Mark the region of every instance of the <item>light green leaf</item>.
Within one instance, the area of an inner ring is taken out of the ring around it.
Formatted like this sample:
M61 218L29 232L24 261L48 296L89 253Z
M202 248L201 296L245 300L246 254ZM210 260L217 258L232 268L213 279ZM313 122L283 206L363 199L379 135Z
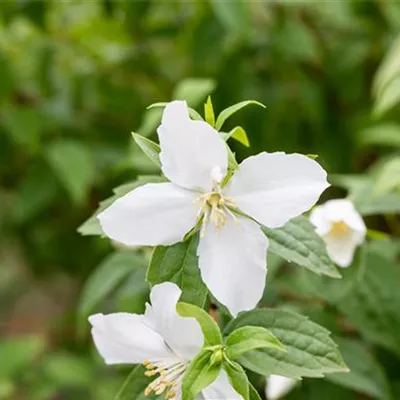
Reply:
M230 138L232 138L236 140L245 146L247 147L251 146L246 132L242 127L238 126L234 128L229 132L227 133L222 132L220 133L224 140L226 141Z
M208 96L207 100L204 106L205 121L213 127L214 127L215 123L215 116L213 107L211 99L211 96Z
M335 338L343 355L345 361L349 368L350 372L346 373L335 373L327 375L326 379L332 382L355 391L366 394L379 399L387 399L391 397L389 393L388 381L379 364L368 350L365 344L360 341L342 338Z
M65 139L61 139L50 144L45 150L46 157L50 166L70 197L72 201L79 205L85 202L96 175L96 169L88 149L80 142Z
M244 353L253 350L261 348L271 348L283 351L285 351L285 348L281 342L269 331L263 327L255 326L244 326L233 331L226 340L226 353L229 358L233 360L237 358Z
M360 132L359 136L359 144L366 146L386 146L400 148L400 125L395 123L388 122L377 125L372 126Z
M163 104L162 107L166 107L164 106L168 103L155 103L153 106L147 107L147 111L145 112L140 125L137 130L140 134L147 137L154 133L161 122L162 116L162 111L160 108L159 104Z
M374 107L373 114L377 119L387 112L397 104L400 100L400 76L389 83L387 85L383 91L375 101Z
M225 121L235 113L244 108L250 105L257 105L266 108L266 106L259 102L254 100L250 100L246 101L243 101L236 104L225 109L218 115L216 123L216 129L219 131L222 127Z
M154 142L144 137L133 132L131 133L134 139L136 143L143 151L155 165L161 167L161 163L160 160L159 155L161 151L160 146Z
M335 278L340 278L341 276L327 254L325 245L321 238L315 233L315 229L304 216L300 216L291 220L281 228L276 229L272 229L265 227L261 228L269 239L269 251L282 257L288 261L293 262L309 269L319 275L326 275Z
M196 107L200 105L208 95L212 93L216 86L215 81L211 79L201 78L188 78L183 80L178 84L174 90L173 95L173 99L186 100L190 107Z
M251 383L249 383L249 399L252 400L262 400L259 394L256 389L255 389Z
M205 345L210 346L217 346L222 344L222 336L219 328L216 322L212 319L213 318L202 309L191 304L179 302L177 306L177 311L181 316L186 317L191 317L196 319L200 325L205 339Z
M199 393L213 382L217 377L221 368L221 363L218 364L210 362L212 352L207 350L203 350L191 361L182 381L182 400L194 400Z
M303 377L321 377L328 373L335 372L343 372L347 370L335 343L331 340L329 331L322 327L310 321L305 317L289 311L273 309L260 309L242 313L225 328L225 336L242 326L260 326L272 332L286 348L286 352L273 349L259 349L248 352L239 357L237 361L245 367L259 374L267 376L272 374L285 376L296 379Z
M208 291L202 280L198 266L198 258L196 253L198 244L198 236L193 236L186 241L170 246L159 246L155 248L147 273L147 281L153 285L168 281L176 283L181 288L182 292L181 301L191 303L203 307L207 297Z
M378 176L376 178L373 190L373 196L378 197L386 194L395 189L400 188L400 156L391 158L380 168Z
M78 227L77 231L82 235L104 235L100 224L97 218L97 215L108 207L116 200L131 191L138 187L148 183L156 183L165 182L165 178L158 176L147 175L149 176L139 176L137 180L133 182L122 185L118 187L114 188L114 195L109 198L102 201L100 205L92 216L82 224Z
M120 251L112 254L105 259L95 270L85 283L79 303L79 313L82 317L89 315L93 308L117 287L122 281L124 279L137 269L143 266L145 262L144 258L140 254L127 251Z
M223 366L227 374L231 384L234 389L238 393L242 396L244 400L250 400L249 389L249 382L246 374L243 368L239 364L235 362L230 360L229 362L225 362Z

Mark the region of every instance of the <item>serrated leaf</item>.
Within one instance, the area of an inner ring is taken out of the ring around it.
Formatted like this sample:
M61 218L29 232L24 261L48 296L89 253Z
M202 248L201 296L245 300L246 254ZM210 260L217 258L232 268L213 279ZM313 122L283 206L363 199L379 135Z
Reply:
M161 150L160 146L156 143L140 135L133 132L131 133L134 139L136 143L149 158L153 163L159 167L161 167L161 164L159 156Z
M61 139L50 144L45 150L45 154L49 164L60 182L64 187L72 201L79 205L85 202L95 177L95 167L89 151L82 143L75 141L65 139Z
M342 338L336 338L335 340L339 345L345 361L349 368L350 372L346 373L335 373L327 375L326 379L341 386L351 389L355 391L369 395L376 398L385 399L390 398L387 378L384 374L379 364L368 350L365 344L360 341Z
M254 100L249 100L247 101L243 101L236 104L225 109L218 115L215 127L219 131L222 127L225 121L235 113L244 108L250 105L257 105L266 108L266 106L259 102Z
M183 378L182 385L182 400L194 400L199 393L216 379L221 369L221 364L210 363L212 352L207 350L203 350L192 360Z
M103 261L95 270L85 283L79 303L79 314L82 316L88 316L95 306L106 297L113 290L114 290L121 281L138 268L143 267L145 261L140 254L127 251L119 251L112 254Z
M203 307L207 297L208 291L202 280L198 266L197 248L198 244L198 236L193 236L186 241L170 246L157 246L154 251L150 262L147 274L147 281L153 285L168 281L176 283L181 288L182 292L181 301L191 303Z
M261 228L269 239L269 251L284 258L290 262L294 262L299 265L307 268L320 275L326 275L335 278L340 278L341 276L327 254L325 245L321 238L316 234L315 229L309 221L304 216L300 216L291 220L281 228L276 229L272 229L265 227Z
M207 123L214 127L215 123L215 116L213 107L211 99L211 96L208 96L206 103L204 105L204 109L205 119Z
M237 358L245 352L261 348L273 348L278 350L285 351L285 348L281 342L269 331L263 327L255 326L245 326L233 331L226 339L226 353L229 358L233 360Z
M358 329L363 337L367 340L383 347L399 355L400 355L400 338L398 333L400 330L400 293L398 289L398 282L400 282L400 271L395 260L386 257L374 249L368 249L366 260L366 266L363 278L358 284L354 286L353 290L337 304L340 310Z
M331 340L329 331L322 327L312 322L305 317L289 311L269 309L259 309L240 314L235 320L228 324L224 333L229 334L233 331L243 326L260 326L271 331L281 342L286 348L286 352L273 349L260 349L248 352L241 356L237 361L245 367L259 374L267 376L272 374L285 376L296 379L303 377L321 377L328 373L335 372L343 372L347 370L335 343Z
M190 317L195 318L198 322L202 330L205 340L205 346L217 346L222 344L222 336L219 328L217 324L210 315L206 313L203 309L191 304L179 302L177 306L177 311L181 316L186 317Z
M233 361L229 361L224 363L223 367L227 374L231 384L234 389L238 393L242 396L244 400L250 400L249 387L249 382L246 374L243 368L237 363Z

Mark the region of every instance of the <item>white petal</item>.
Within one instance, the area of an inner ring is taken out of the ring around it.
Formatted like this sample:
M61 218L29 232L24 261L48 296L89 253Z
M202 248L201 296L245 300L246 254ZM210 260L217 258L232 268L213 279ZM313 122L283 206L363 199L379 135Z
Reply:
M277 400L284 396L293 389L297 382L296 380L282 376L276 375L272 375L267 378L266 394L267 400Z
M320 206L323 211L325 218L330 221L342 221L346 223L349 227L362 233L366 233L366 227L364 222L362 218L355 208L352 202L348 200L344 199L337 199L328 201L321 206Z
M332 221L329 220L326 215L324 206L316 206L311 212L309 218L310 222L315 226L315 230L318 235L323 236L327 234L328 234L332 227Z
M96 314L89 317L89 321L92 326L92 335L96 346L100 354L107 364L131 364L142 363L145 359L162 361L175 360L178 359L167 346L162 336L143 323L143 317L135 314L120 313L106 315L100 314Z
M206 400L243 400L242 396L238 394L232 386L226 373L223 369L218 376L214 382L202 391L203 399Z
M226 193L234 198L237 207L261 223L271 228L282 226L289 220L308 210L318 199L321 194L329 185L326 179L327 174L317 162L301 154L269 153L264 152L244 160L232 178Z
M333 235L328 235L324 236L324 240L326 244L327 253L333 262L342 267L346 267L350 266L353 260L356 249L360 242L361 238L360 233L356 231L350 231L349 233L340 237Z
M253 309L261 298L265 286L266 272L266 257L268 245L268 240L256 223L248 218L239 217L236 223L231 217L225 226L219 229L212 223L207 224L204 236L200 240L198 249L199 261L199 266L203 280L217 300L224 304L235 317L241 311Z
M216 167L220 168L222 177L226 175L228 159L226 145L216 130L204 121L194 121L189 118L187 106L185 101L173 101L166 106L163 116L162 123L157 131L159 138L161 150L160 157L163 172L168 179L180 186L191 189L203 189L209 191L212 186L212 179L215 174Z
M151 320L155 325L157 330L164 338L170 348L181 358L188 361L194 358L200 350L204 343L204 338L200 327L197 321L193 318L188 318L182 317L177 313L176 308L177 303L181 294L180 288L176 285L170 282L166 282L161 284L156 285L152 288L150 296L152 305L152 315Z
M196 224L198 208L194 202L197 196L194 192L183 189L171 183L159 183L155 184L147 184L137 188L117 200L109 207L97 216L105 234L112 239L127 245L147 245L151 246L160 245L170 245L182 240L184 236Z

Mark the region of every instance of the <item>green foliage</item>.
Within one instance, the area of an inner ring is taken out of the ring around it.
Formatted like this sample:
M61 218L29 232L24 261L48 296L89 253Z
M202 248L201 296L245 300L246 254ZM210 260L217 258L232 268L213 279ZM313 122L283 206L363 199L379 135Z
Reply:
M243 368L237 363L233 361L228 362L224 363L224 368L232 385L236 391L238 393L242 396L244 400L250 400L249 389L249 382L245 372Z
M336 345L331 339L327 330L304 317L298 314L282 310L276 310L258 309L241 314L225 328L226 335L243 326L259 326L271 331L285 347L287 351L266 348L250 351L239 357L237 361L245 367L262 375L267 376L271 374L287 376L292 378L309 377L320 377L327 373L343 371L348 370L342 359Z
M355 400L359 398L400 398L398 320L399 222L400 204L398 154L400 140L399 37L400 5L396 2L294 2L202 1L180 2L144 1L0 1L0 237L1 361L0 398L43 400L61 398L108 400L116 394L126 372L104 366L94 354L93 343L76 334L76 323L88 334L87 313L122 310L142 313L149 292L144 279L147 249L139 252L112 250L119 245L98 237L103 235L95 215L123 195L146 182L160 182L159 169L141 151L144 147L158 165L156 129L161 119L162 107L145 108L153 103L181 99L189 101L191 118L202 119L204 102L211 93L214 111L251 97L267 106L264 110L251 107L237 114L204 114L208 123L219 119L224 139L231 137L230 170L234 170L243 158L261 151L280 151L319 155L318 161L327 169L334 185L321 200L349 195L365 218L370 232L389 238L370 243L361 264L359 254L351 267L341 271L342 280L329 279L336 271L306 221L269 233L270 251L279 255L273 275L270 261L268 283L262 304L272 308L284 306L313 318L332 330L351 372L329 374L328 381L303 379L303 384L287 397L292 400ZM288 357L293 353L306 361L306 376L314 376L320 365L327 370L332 365L309 352L319 348L308 335L315 326L304 318L298 317L297 342L284 342L285 333L263 325L280 339L289 351L253 350L269 357ZM161 262L153 281L172 280L183 282L183 301L208 307L206 287L201 283L196 263L163 267ZM146 400L143 390L149 381L140 366L127 382L120 399ZM265 393L262 382L248 374L259 393ZM279 358L275 372L285 374L286 364ZM255 389L249 385L250 400L261 400ZM257 367L264 373L271 371L257 358ZM306 339L311 341L308 350L298 348ZM313 271L289 265L285 259ZM222 327L230 317L225 316L218 321ZM132 140L131 130L143 135ZM306 241L301 226L312 240ZM297 366L295 376L303 375Z
M330 259L326 252L325 246L321 238L315 233L315 229L305 217L300 216L290 221L281 228L277 229L271 229L263 226L263 231L269 239L269 251L282 257L290 262L294 262L320 275L325 275L335 279L341 276Z

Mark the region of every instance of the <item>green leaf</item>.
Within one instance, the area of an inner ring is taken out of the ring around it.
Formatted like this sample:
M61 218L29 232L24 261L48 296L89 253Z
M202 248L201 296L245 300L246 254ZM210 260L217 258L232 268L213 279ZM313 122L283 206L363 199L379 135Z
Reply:
M387 112L397 104L400 100L400 76L389 83L388 84L383 91L375 101L374 107L373 114L377 119Z
M151 175L147 176L139 176L137 180L133 182L122 185L114 188L114 195L100 202L100 205L92 216L82 224L78 227L77 231L82 235L104 235L100 224L97 218L97 215L108 207L116 200L131 191L138 187L148 183L158 183L165 182L165 178L158 176L154 176Z
M249 399L252 400L262 400L259 394L256 389L255 389L251 383L249 383Z
M196 319L200 325L205 339L205 345L210 346L217 346L222 344L222 336L219 328L216 322L212 319L213 318L202 309L191 304L179 302L177 306L177 311L181 316L186 317L191 317Z
M276 229L272 229L265 227L261 228L269 239L269 251L282 257L288 261L293 262L307 268L320 275L326 275L335 278L340 278L341 276L327 254L325 245L321 238L316 234L313 226L304 216L300 216L291 220L281 228Z
M400 148L400 125L395 123L388 122L377 125L371 126L359 133L359 144L366 146L386 146Z
M134 271L140 267L142 267L145 262L143 257L137 253L126 251L120 251L112 254L108 257L96 268L94 272L85 283L79 303L79 314L82 316L88 316L95 306L112 292L117 286L119 284Z
M198 259L197 255L198 237L194 236L185 241L171 246L157 246L154 251L149 266L146 280L153 285L168 281L176 283L181 288L182 292L181 301L191 303L203 307L207 297L208 291L201 278L200 271L198 267Z
M226 354L231 359L235 359L247 351L263 348L271 348L283 351L285 351L285 348L281 342L269 331L263 327L253 326L244 326L232 332L226 340Z
M204 106L205 121L213 127L214 127L215 123L215 116L213 107L211 99L211 96L208 96L207 100Z
M384 165L380 168L378 176L376 178L373 190L373 196L377 196L376 197L384 195L395 189L400 188L400 157L397 156L389 159Z
M216 379L220 371L222 364L210 363L212 352L207 350L203 350L192 360L183 378L182 385L182 400L194 400L199 393Z
M246 35L250 29L251 25L249 16L248 4L243 0L227 1L211 0L211 4L214 12L216 16L220 22L225 28L229 32L236 35Z
M386 256L375 248L368 248L366 259L366 265L363 279L355 285L352 291L337 304L340 310L358 329L366 340L381 346L399 355L400 355L400 337L398 333L400 330L400 292L397 285L400 281L400 272L397 261Z
M216 85L215 81L211 79L201 78L188 78L183 80L178 84L174 90L173 95L173 99L186 100L189 106L194 107L198 107L211 92L215 89Z
M148 396L143 395L146 388L156 377L147 377L145 374L146 370L144 366L138 364L132 371L126 379L117 393L114 398L114 400L145 400L162 399L162 396L157 396L153 394Z
M379 364L374 358L364 343L355 340L342 338L335 338L343 355L345 361L349 368L350 372L346 373L335 373L327 375L326 379L332 382L360 393L366 394L376 398L386 399L390 397L388 383L387 379L382 370Z
M160 160L159 155L161 151L160 146L154 142L140 135L133 132L131 133L134 139L136 143L143 151L155 165L161 167L161 163Z
M236 104L225 109L218 115L216 123L216 129L219 131L222 127L225 121L235 113L244 108L250 105L257 105L266 108L266 106L259 102L254 100L250 100L246 101L243 101Z
M242 313L226 327L224 334L229 334L235 330L244 326L260 326L272 332L281 342L285 347L287 351L285 352L274 349L259 349L248 352L239 357L237 361L245 367L259 374L267 376L272 374L285 376L296 379L303 377L322 377L326 373L347 371L346 367L335 344L330 337L330 333L324 328L310 321L305 317L289 311L273 309L259 309L248 312Z
M231 384L237 393L238 393L242 396L244 400L250 400L249 389L249 382L246 374L243 368L239 364L235 362L230 360L229 362L225 362L223 366L227 374Z
M234 128L229 132L227 133L222 132L220 133L226 142L229 138L232 138L244 145L244 146L249 147L250 143L246 132L242 127L238 126Z
M46 157L49 164L69 195L72 201L79 205L85 202L96 175L96 169L88 149L80 142L65 139L61 139L50 144L45 150Z

